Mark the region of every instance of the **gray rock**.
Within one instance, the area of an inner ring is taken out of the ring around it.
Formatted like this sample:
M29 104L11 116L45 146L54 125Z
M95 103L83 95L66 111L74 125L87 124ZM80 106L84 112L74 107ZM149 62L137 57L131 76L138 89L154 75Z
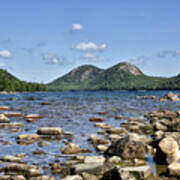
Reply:
M86 163L88 164L81 163L83 164L79 164L72 166L71 170L72 174L80 174L84 172L92 174L98 174L102 171L103 165L103 163Z

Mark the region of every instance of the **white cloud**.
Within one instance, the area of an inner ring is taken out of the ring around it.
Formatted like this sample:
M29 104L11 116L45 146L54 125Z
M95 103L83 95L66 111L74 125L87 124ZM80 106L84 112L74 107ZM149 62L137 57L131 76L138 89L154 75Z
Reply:
M97 54L88 52L86 54L85 52L84 58L89 60L96 61L97 59Z
M65 60L65 58L59 58L57 55L49 53L45 53L47 54L43 54L43 59L49 64L59 64L64 62Z
M145 63L148 58L149 57L143 56L140 56L136 57L132 57L130 60L131 63L137 65L141 65Z
M157 57L160 58L167 58L176 57L180 56L180 50L166 50L164 51L163 51L157 54Z
M6 50L0 50L0 57L3 58L8 59L12 58L12 55L10 51Z
M74 47L72 48L77 50L84 51L104 51L102 50L106 49L107 45L105 44L103 44L99 46L96 44L92 42L89 42L85 43L87 42L83 42L78 44Z
M72 24L72 26L71 30L74 31L79 31L83 30L83 26L80 24Z

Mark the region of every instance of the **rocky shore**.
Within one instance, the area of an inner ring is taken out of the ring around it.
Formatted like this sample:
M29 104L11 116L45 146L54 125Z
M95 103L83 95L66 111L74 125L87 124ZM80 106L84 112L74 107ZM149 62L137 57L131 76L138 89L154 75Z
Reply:
M21 133L26 127L24 122L33 123L44 118L45 115L37 114L24 114L18 111L12 111L13 107L1 106L0 109L2 113L0 115L0 131L7 131L9 134L18 132L19 134L13 136L14 141L21 146L27 146L31 144L37 143L38 145L37 149L32 152L29 148L29 152L36 156L49 156L43 148L49 145L50 142L56 139L61 139L64 144L59 150L61 152L61 156L64 160L60 162L55 160L54 162L45 167L38 162L34 163L28 162L24 160L29 154L23 152L16 154L7 154L4 156L0 156L0 180L52 180L56 179L71 180L143 180L176 179L180 179L180 111L159 110L159 111L148 112L144 114L139 118L135 117L128 118L120 114L115 116L114 119L119 122L120 126L114 126L104 122L104 118L109 112L98 112L97 116L89 118L89 122L93 124L94 128L98 129L98 133L94 134L88 135L87 142L93 146L98 155L91 155L90 149L83 147L76 143L75 144L74 134L70 132L66 132L62 127L51 126L45 127L37 127L36 133L32 134L26 133ZM153 172L152 167L148 160L149 158L153 159L154 163L163 167L160 176ZM162 101L174 101L176 102L180 100L177 94L169 93L160 99ZM10 144L11 142L4 141L2 137L0 137L1 144ZM51 104L47 102L44 102L40 104L50 106ZM154 96L149 98L143 97L144 99L156 99L156 97ZM43 169L48 169L48 174L43 173ZM136 97L141 99L142 97Z

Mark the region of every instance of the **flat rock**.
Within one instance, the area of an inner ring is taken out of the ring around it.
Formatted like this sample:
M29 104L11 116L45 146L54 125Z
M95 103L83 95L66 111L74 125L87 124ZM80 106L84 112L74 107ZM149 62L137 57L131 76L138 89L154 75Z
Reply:
M61 128L53 127L44 127L39 129L38 129L37 133L40 135L62 135L63 134L63 130Z
M11 109L7 106L0 106L0 110L4 111L5 109L5 111Z
M8 117L23 117L25 115L23 113L19 112L4 112L3 114Z
M38 119L43 118L43 116L39 114L29 114L25 116L24 117L24 118L29 119Z
M102 171L103 165L103 163L86 163L88 164L81 163L83 164L79 164L72 166L71 171L73 174L80 174L84 172L92 174L98 174Z

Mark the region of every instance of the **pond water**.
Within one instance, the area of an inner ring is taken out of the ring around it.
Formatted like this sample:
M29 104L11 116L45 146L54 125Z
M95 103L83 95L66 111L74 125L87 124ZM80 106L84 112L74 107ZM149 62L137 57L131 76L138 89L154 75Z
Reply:
M39 163L43 167L52 162L61 162L65 159L60 158L61 153L60 149L64 146L63 140L48 141L49 146L39 147L38 142L33 144L25 145L20 145L16 143L16 137L21 134L27 134L36 133L40 127L61 127L66 132L72 132L74 135L74 142L78 144L83 148L87 148L92 151L91 155L97 153L91 144L88 143L87 139L90 134L96 134L100 129L93 127L94 123L89 121L89 117L100 116L97 112L107 112L107 114L102 116L105 123L116 127L120 127L120 121L113 118L117 115L123 115L127 117L136 117L143 116L144 113L159 110L159 109L176 110L180 110L180 103L167 101L165 102L160 102L159 100L143 99L137 99L136 96L154 96L161 97L169 92L167 91L112 91L100 91L96 92L54 92L22 93L7 95L0 95L0 106L8 106L12 108L12 111L19 111L25 114L40 114L44 116L44 118L30 123L23 118L10 118L11 122L20 122L24 123L24 129L20 132L11 132L10 130L2 128L0 130L0 140L0 156L9 155L14 155L20 153L26 153L27 157L23 161L33 164ZM43 156L38 156L32 155L32 152L38 149L45 151L49 155ZM41 105L42 102L48 102L52 104L45 106ZM2 141L7 141L12 144L3 145ZM149 157L149 163L153 166L153 160ZM48 171L44 170L44 174L48 174ZM174 91L174 93L180 93L180 91Z

